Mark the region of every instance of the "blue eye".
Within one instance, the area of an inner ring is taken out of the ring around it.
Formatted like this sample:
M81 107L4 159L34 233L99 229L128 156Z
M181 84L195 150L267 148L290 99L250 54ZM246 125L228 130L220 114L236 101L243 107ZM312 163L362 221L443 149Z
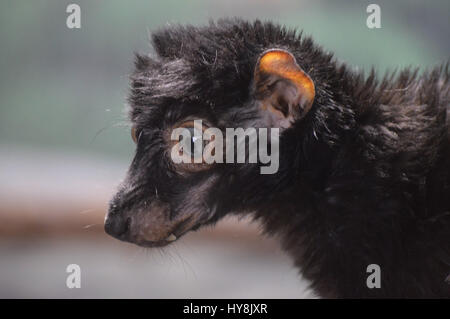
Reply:
M209 127L197 121L188 121L174 128L175 129L182 129L178 131L172 131L171 136L174 132L177 135L175 143L175 136L171 137L173 139L171 144L173 148L171 150L171 154L176 154L177 160L172 159L178 164L182 164L183 168L190 171L194 171L206 169L208 166L204 157L210 154L208 153L204 154L205 149L211 140L203 139L203 132Z
M194 135L199 133L192 127L190 127L190 128L186 128L190 131L190 136L192 137L188 140L184 140L184 150L186 151L186 155L190 156L193 160L196 158L201 158L203 153L203 149L205 146L205 140L200 146L202 147L195 147L197 139L201 139L201 136Z

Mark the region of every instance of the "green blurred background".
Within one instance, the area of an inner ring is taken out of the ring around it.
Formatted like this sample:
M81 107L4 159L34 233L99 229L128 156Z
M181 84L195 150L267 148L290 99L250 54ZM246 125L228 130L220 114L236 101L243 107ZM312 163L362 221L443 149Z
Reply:
M446 0L421 1L417 0L395 1L376 1L381 7L382 29L368 29L365 24L367 16L366 8L370 1L366 1L236 0L217 1L203 0L177 1L137 0L121 1L115 0L77 1L81 8L82 29L68 29L65 24L66 16L65 10L70 1L18 0L2 1L0 7L0 106L0 144L41 145L59 149L74 149L85 152L94 152L121 158L129 158L133 148L128 132L123 126L126 116L123 111L128 87L128 75L131 70L134 51L150 52L148 36L153 29L170 24L181 23L202 24L214 17L237 16L253 19L270 19L286 25L302 29L327 50L335 52L336 57L356 67L367 68L373 65L379 71L401 66L414 65L427 67L448 59L450 50L449 32L450 26L449 18L450 2Z
M302 30L327 50L333 51L338 59L360 69L374 68L380 72L410 65L426 68L448 60L450 49L450 0L421 1L417 0L388 1L336 0L331 1L309 0L146 0L94 0L90 1L30 0L1 0L0 5L0 298L143 297L156 298L233 298L307 298L314 297L288 257L280 250L277 242L259 235L259 226L244 220L226 219L214 229L206 229L187 235L160 255L160 251L142 249L107 237L103 231L103 220L108 200L125 172L135 149L130 137L125 107L134 52L151 53L148 38L153 29L177 23L203 24L210 19L235 16L251 19L268 19ZM82 289L68 289L65 284L67 264L79 264L82 270ZM67 29L66 24L66 7L70 2L81 6L81 29ZM381 6L381 29L368 29L366 8L372 1Z

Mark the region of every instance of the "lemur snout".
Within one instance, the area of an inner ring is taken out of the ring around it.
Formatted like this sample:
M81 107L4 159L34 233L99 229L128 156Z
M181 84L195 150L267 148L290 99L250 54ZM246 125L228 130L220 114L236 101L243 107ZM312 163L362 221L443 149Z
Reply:
M121 215L117 214L108 214L108 215L105 221L105 225L104 225L106 233L116 238L121 239L125 239L127 236L129 232L129 227L131 222L131 218L123 218Z

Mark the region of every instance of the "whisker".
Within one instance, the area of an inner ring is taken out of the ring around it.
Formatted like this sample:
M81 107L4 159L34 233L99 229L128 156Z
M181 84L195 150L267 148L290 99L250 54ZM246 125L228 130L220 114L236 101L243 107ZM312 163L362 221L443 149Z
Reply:
M128 127L129 125L127 120L123 118L119 118L121 119L117 119L113 120L105 126L98 130L95 134L91 140L89 144L93 144L98 136L105 131L113 127Z
M179 247L175 245L173 246L175 254L179 257L180 260L186 277L188 276L185 265L186 266L187 266L196 280L198 279L196 274L193 268L189 262L188 263L187 259L182 256L178 249Z
M85 214L95 211L95 209L88 209L84 210L78 213L81 214Z
M83 229L88 229L95 226L99 226L101 225L97 223L95 224L91 224L84 226L83 225Z
M99 135L107 129L111 127L111 124L108 124L108 125L98 130L91 140L89 144L89 145L93 144L93 143Z

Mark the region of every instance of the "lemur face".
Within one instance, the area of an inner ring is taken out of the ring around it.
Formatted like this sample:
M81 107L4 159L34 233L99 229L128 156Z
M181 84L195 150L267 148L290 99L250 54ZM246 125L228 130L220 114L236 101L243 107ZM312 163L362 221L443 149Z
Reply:
M282 133L307 114L313 104L315 92L313 81L301 68L292 54L283 49L271 48L256 56L252 74L248 75L247 100L230 104L221 100L206 100L193 93L198 87L213 86L217 83L202 83L198 86L199 79L191 77L197 70L183 59L157 62L145 57L138 57L136 71L132 78L131 109L132 137L136 144L136 153L125 179L111 202L105 225L106 232L118 239L150 247L166 245L176 240L189 231L214 222L229 212L250 209L246 205L247 198L251 198L253 192L273 177L261 174L261 162L238 161L239 153L228 161L227 152L231 149L238 151L239 141L235 145L227 139L227 129L267 129ZM250 148L245 148L245 160L251 157ZM273 153L275 145L270 146L273 141L266 136L266 140ZM181 130L186 136L173 133ZM251 138L244 136L243 142ZM203 137L198 140L198 133Z

